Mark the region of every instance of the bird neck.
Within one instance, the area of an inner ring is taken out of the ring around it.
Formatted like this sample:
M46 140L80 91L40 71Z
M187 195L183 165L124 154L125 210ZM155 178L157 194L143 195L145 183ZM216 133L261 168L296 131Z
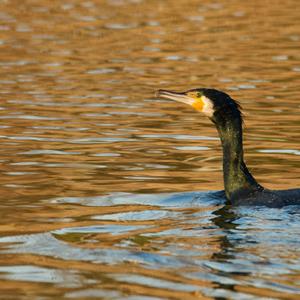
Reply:
M240 117L231 119L222 118L222 120L215 123L220 136L223 150L223 171L225 192L227 199L231 200L248 195L262 188L250 173L244 161L243 154L242 122Z

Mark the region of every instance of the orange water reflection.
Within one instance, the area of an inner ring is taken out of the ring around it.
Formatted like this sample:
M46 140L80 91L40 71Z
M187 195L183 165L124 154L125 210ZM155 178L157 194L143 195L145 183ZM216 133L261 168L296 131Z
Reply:
M226 211L218 220L219 206L213 203L185 200L183 206L172 197L183 197L182 192L222 190L221 151L216 131L207 119L181 104L155 99L154 92L157 88L180 90L196 87L214 87L226 91L241 102L245 112L245 148L247 163L260 182L270 188L299 187L300 166L299 153L300 128L299 115L299 12L297 1L198 1L136 1L132 0L88 1L29 0L25 1L0 1L0 148L1 238L0 287L5 298L40 297L47 299L60 297L86 299L94 297L109 299L167 299L238 298L250 296L296 299L299 295L299 268L300 255L294 240L287 240L290 234L297 236L297 229L284 222L281 241L276 239L276 245L259 239L261 228L251 229L249 223L235 225L237 217ZM266 227L266 236L271 235L274 224L269 214L263 224L259 213L255 222ZM236 242L249 239L247 234L257 236L256 247ZM236 273L240 263L248 273ZM262 271L257 275L254 265L259 263ZM179 193L170 198L165 192Z

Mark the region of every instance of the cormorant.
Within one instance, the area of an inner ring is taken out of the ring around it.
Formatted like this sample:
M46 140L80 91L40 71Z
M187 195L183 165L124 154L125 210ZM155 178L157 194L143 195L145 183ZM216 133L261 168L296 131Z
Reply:
M300 205L300 189L278 190L270 190L265 188L259 184L249 171L244 161L243 154L242 123L242 116L239 104L227 94L223 92L213 89L199 88L190 90L183 92L178 92L163 90L158 90L157 96L185 103L190 105L207 116L215 125L218 131L220 137L223 150L223 171L225 194L228 201L234 205L260 205L270 207L282 207L288 205Z

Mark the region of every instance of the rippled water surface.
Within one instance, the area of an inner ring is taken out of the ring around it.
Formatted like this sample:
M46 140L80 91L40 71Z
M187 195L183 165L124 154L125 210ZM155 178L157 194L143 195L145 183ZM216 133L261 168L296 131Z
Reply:
M30 0L22 1L0 0L0 206L0 299L126 299L135 300L182 299L300 299L300 208L291 206L281 209L253 208L233 208L225 205L220 192L223 188L221 148L215 127L204 116L179 103L156 99L153 92L159 88L182 90L198 87L213 87L226 91L243 105L245 120L245 150L247 163L261 184L271 188L299 187L300 165L300 14L298 1L225 1L67 0Z

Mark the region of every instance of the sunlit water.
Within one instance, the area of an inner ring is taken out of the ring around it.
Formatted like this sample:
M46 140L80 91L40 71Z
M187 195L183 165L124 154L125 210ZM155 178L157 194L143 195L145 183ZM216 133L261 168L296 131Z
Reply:
M300 208L292 206L280 209L258 208L234 208L225 205L222 189L222 155L216 130L204 116L181 104L154 98L154 91L159 88L182 90L198 87L213 87L226 91L242 104L245 117L245 150L247 163L261 184L271 188L299 187L300 165L300 75L300 15L297 0L281 1L147 1L135 0L87 1L31 0L20 2L5 0L0 2L0 185L0 299L128 299L132 300L183 299L300 299Z

